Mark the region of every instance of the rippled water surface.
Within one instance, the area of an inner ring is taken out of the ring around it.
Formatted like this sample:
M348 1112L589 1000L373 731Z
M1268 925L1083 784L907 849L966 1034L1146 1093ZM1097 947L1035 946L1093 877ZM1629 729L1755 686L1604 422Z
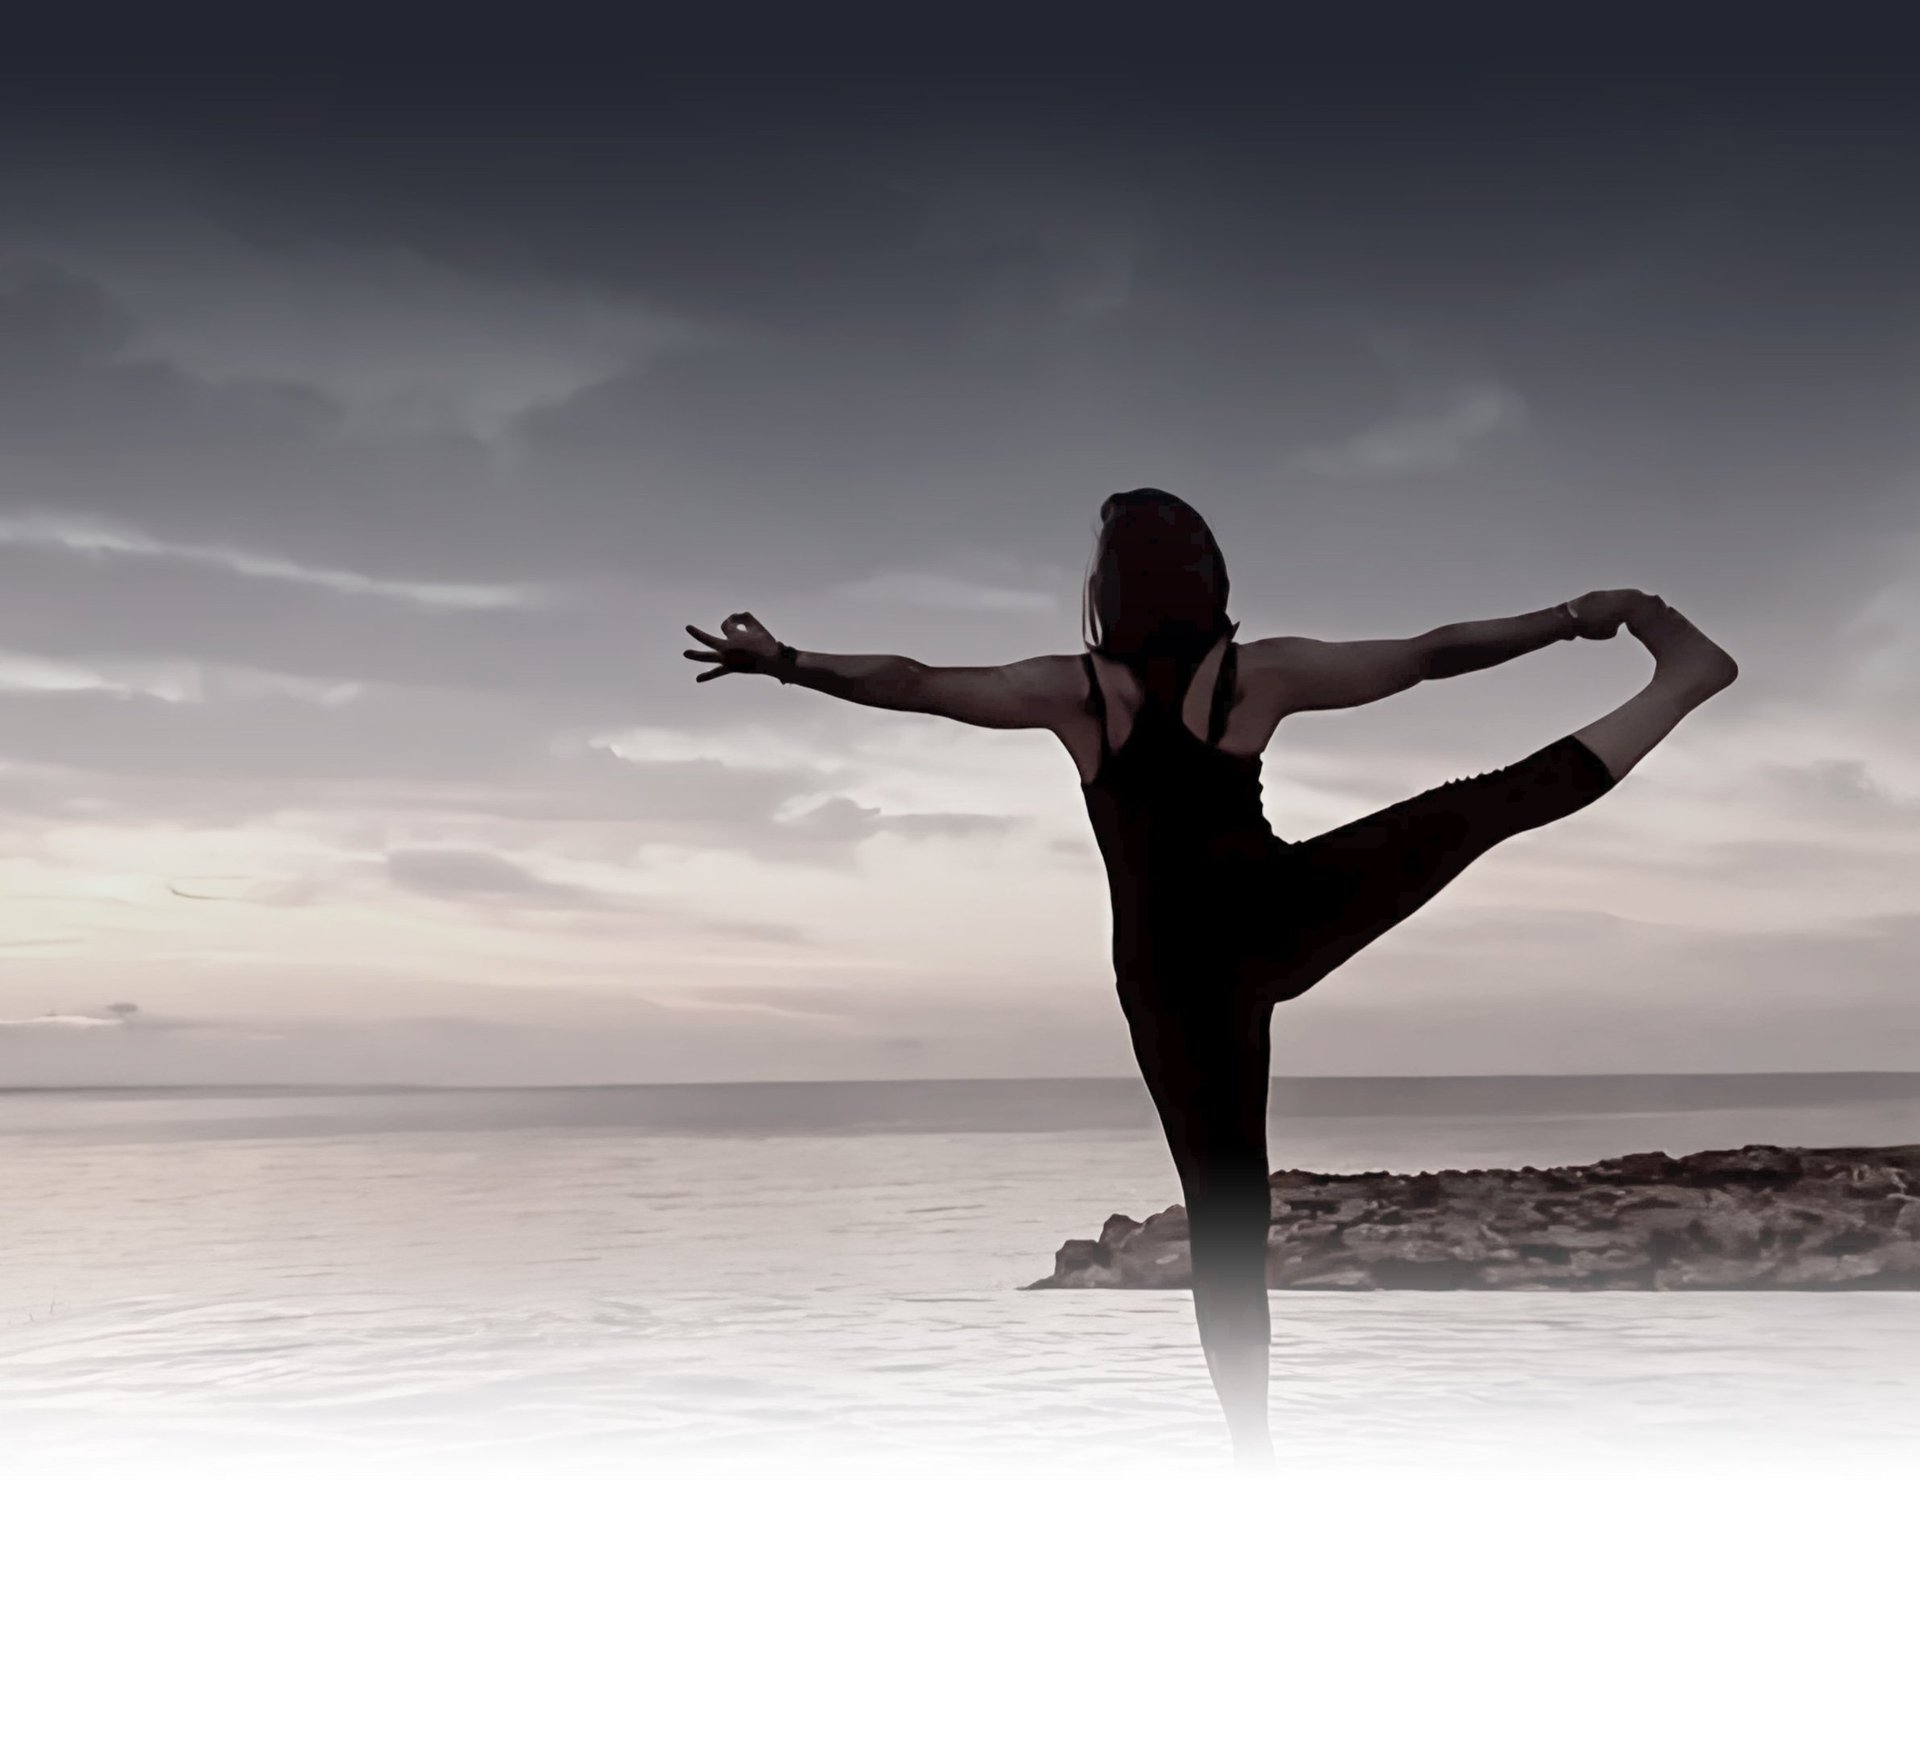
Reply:
M1065 1237L1092 1235L1110 1211L1141 1215L1174 1201L1170 1165L1137 1083L933 1082L426 1094L17 1094L0 1096L0 1459L14 1466L184 1459L729 1463L1220 1463L1221 1437L1185 1294L1024 1293ZM1487 1295L1275 1295L1274 1416L1283 1455L1300 1462L1724 1456L1752 1450L1888 1459L1920 1447L1920 1295ZM1920 1081L1910 1077L1530 1078L1508 1081L1276 1083L1273 1162L1333 1170L1575 1162L1657 1147L1673 1153L1746 1142L1880 1144L1920 1139Z

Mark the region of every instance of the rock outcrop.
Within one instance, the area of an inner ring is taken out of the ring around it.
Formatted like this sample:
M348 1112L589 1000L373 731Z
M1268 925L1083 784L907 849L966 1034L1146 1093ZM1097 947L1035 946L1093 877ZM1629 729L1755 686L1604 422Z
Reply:
M1268 1286L1279 1289L1375 1290L1380 1289L1920 1289L1920 1145L1813 1149L1753 1145L1672 1157L1662 1151L1630 1154L1583 1166L1334 1175L1287 1169L1270 1174L1273 1221L1268 1247ZM1069 1239L1056 1254L1054 1273L1024 1289L1083 1287L1186 1288L1191 1282L1185 1208L1176 1205L1141 1222L1115 1213L1096 1239Z

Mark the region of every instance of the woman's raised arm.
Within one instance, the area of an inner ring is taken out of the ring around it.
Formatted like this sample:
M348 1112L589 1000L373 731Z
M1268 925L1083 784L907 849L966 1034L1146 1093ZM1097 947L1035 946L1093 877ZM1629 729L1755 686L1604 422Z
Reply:
M1370 704L1416 685L1437 672L1430 668L1430 651L1426 637L1340 641L1326 641L1304 636L1279 636L1249 642L1241 666L1249 689L1268 691L1276 716L1292 712L1356 707Z
M1482 669L1555 642L1572 638L1609 638L1639 609L1659 607L1660 599L1637 590L1594 591L1547 609L1507 617L1454 623L1408 638L1328 641L1302 636L1283 636L1249 642L1248 679L1271 686L1280 713L1360 706L1380 700L1424 682Z
M1632 588L1590 592L1556 606L1510 617L1462 622L1440 627L1419 638L1426 649L1428 677L1440 678L1483 669L1554 642L1571 638L1611 638L1634 613L1661 605L1659 597Z

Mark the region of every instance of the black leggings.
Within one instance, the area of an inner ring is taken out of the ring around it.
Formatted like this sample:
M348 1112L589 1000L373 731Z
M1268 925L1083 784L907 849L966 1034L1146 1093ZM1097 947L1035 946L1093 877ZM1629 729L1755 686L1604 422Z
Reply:
M1309 840L1285 846L1257 905L1241 899L1222 933L1234 937L1177 980L1119 974L1118 988L1140 1068L1159 1115L1182 1185L1190 1223L1194 1293L1204 1335L1211 1315L1226 1310L1251 1333L1266 1334L1265 1258L1270 1215L1266 1132L1272 1007L1298 996L1417 909L1492 845L1582 809L1615 783L1605 763L1578 738L1567 735L1506 768L1457 779Z

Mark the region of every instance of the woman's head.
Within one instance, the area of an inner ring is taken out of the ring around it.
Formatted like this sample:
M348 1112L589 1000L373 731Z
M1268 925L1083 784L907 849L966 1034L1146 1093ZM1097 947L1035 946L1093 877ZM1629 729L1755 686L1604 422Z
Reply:
M1109 496L1101 507L1097 541L1083 596L1083 637L1089 649L1119 660L1152 657L1197 658L1224 634L1238 627L1225 616L1230 584L1224 559L1205 519L1185 501L1161 489L1140 488Z

